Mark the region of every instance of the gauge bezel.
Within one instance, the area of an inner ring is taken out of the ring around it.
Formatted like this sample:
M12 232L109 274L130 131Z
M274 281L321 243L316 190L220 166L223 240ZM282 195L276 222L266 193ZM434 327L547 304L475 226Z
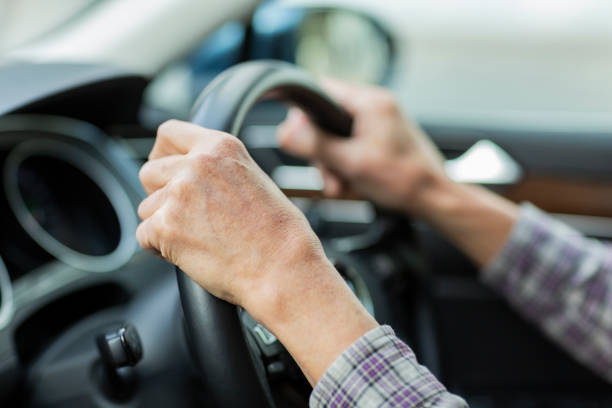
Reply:
M4 183L7 200L19 223L35 242L57 259L75 268L93 272L107 272L115 270L126 264L136 251L137 243L134 233L138 224L134 208L126 192L119 181L106 166L87 152L73 145L61 141L36 138L18 144L9 154L6 160L4 170ZM28 158L37 155L52 157L65 162L76 168L89 178L106 196L116 214L120 230L120 236L118 244L112 252L99 256L81 253L61 243L44 229L36 220L27 208L25 202L19 189L17 176L20 165Z
M0 310L0 330L4 329L9 323L14 313L14 309L12 285L8 271L1 257L0 258L0 293L1 297Z

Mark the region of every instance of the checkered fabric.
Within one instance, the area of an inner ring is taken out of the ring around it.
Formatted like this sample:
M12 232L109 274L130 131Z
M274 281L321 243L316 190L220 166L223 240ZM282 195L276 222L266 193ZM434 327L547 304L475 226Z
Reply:
M364 335L349 347L328 369L311 394L310 407L414 407L425 408L434 407L463 408L468 406L462 399L447 392L445 388L429 371L426 367L419 365L413 352L407 345L397 338L390 326L380 326Z
M578 360L612 383L612 247L596 240L584 237L578 232L545 214L530 204L522 204L520 217L513 230L510 238L498 256L482 272L483 280L503 295L519 312L542 328L551 338L562 346Z
M482 272L482 279L502 294L525 316L536 323L553 339L563 346L577 359L612 382L612 247L584 237L578 232L555 220L529 204L522 204L519 219L515 225L509 239L497 257ZM311 394L310 407L373 407L464 408L468 405L460 398L447 392L444 386L423 366L419 365L412 350L395 336L390 326L381 326L364 335L348 348L328 369Z

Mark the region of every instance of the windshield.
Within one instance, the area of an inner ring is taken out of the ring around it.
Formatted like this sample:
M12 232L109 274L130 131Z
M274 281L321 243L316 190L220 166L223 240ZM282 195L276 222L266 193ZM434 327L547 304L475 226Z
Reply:
M378 78L384 70L387 86L395 91L403 106L409 106L414 115L425 120L450 117L470 122L486 120L520 122L528 114L539 120L542 112L590 123L607 124L612 110L612 23L612 0L282 0L274 1L246 0L219 1L215 0L0 0L0 61L61 62L105 64L154 77L166 68L185 61L185 56L197 55L202 44L223 22L248 22L256 5L339 6L375 17L389 32L393 47L388 49L374 45L376 38L363 28L353 35L354 24L334 18L335 29L320 30L321 21L312 21L282 41L291 41L303 34L296 50L290 42L283 43L265 57L290 60L318 74L332 62L340 68L329 72L350 79L346 72L366 69ZM272 18L259 26L264 39L273 34L270 29L282 26ZM264 40L251 56L257 59L267 49ZM347 55L360 55L359 64L341 60ZM191 67L185 62L177 76L184 78ZM384 60L391 60L389 74L379 62ZM238 62L246 48L238 48ZM278 14L282 22L288 24L285 14ZM570 117L567 113L589 116ZM284 54L294 52L290 59ZM181 87L172 86L173 93Z
M0 55L25 43L43 36L55 28L62 25L94 3L101 0L0 0Z

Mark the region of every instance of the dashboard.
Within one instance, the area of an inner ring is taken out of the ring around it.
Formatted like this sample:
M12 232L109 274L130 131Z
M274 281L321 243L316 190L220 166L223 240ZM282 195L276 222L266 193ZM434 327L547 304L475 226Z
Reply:
M5 119L4 123L2 160L4 193L1 207L7 216L6 224L14 236L4 236L2 252L12 274L11 278L18 278L53 258L57 259L75 268L93 272L104 272L116 269L129 260L135 251L136 245L133 235L137 224L133 203L117 175L113 174L112 168L98 157L90 153L78 136L68 133L78 126L82 132L86 126L63 119L51 117L15 117L15 122L22 122L11 129ZM48 132L52 126L65 128L64 132ZM32 256L31 247L41 248Z
M175 324L179 303L171 266L139 249L134 235L138 222L136 209L144 194L137 177L139 165L129 152L102 129L118 124L125 126L136 123L137 104L146 81L142 78L95 66L51 65L45 67L23 64L0 67L0 82L11 98L2 100L0 122L0 280L0 401L12 401L15 406L32 403L45 393L45 371L58 369L49 359L59 358L58 343L65 342L61 352L69 352L86 367L96 356L91 354L93 342L85 341L85 355L78 351L65 335L82 321L100 315L106 315L90 329L99 334L112 322L120 322L129 317L135 300L151 286L161 287L167 292L168 325ZM22 76L41 79L40 71L47 72L46 81L18 87L14 85ZM28 376L38 378L37 392L26 392L29 398L23 399ZM180 355L183 339L178 335L173 347L168 347L168 352ZM108 114L104 104L122 114ZM156 348L144 340L150 351ZM89 379L88 373L81 373L80 377ZM169 329L163 324L156 329Z
M101 361L93 340L117 324L134 323L142 339L145 358L137 367L140 384L136 393L139 406L166 406L163 401L187 407L202 406L203 393L189 353L173 266L140 249L134 236L138 221L136 209L145 194L138 179L138 170L152 145L156 128L142 125L141 100L147 79L97 66L19 64L0 67L0 87L10 90L10 100L0 100L0 355L0 400L15 406L113 406L122 402L109 397L100 381ZM406 251L406 242L389 244L376 233L366 241L338 241L338 245L326 244L326 250L346 282L370 312L389 322L390 308L383 292L382 280L366 271L371 262L390 264L387 278L392 279L398 269L386 253ZM325 241L364 233L375 218L372 207L364 202L320 205L309 200L296 198L296 203L307 215ZM247 119L247 133L261 126L262 117L277 123L286 112L276 104L262 103ZM359 262L346 254L346 249L367 250L380 244L378 259ZM242 312L243 325L265 336L270 333ZM304 379L295 365L290 368L292 379L308 395ZM252 149L262 165L276 148Z
M6 400L10 406L83 406L121 406L124 402L104 399L95 379L100 365L93 339L118 322L136 322L142 339L145 358L138 367L141 384L135 406L205 406L206 396L190 358L173 266L138 248L134 235L138 220L135 210L144 195L137 176L139 167L153 143L156 123L165 118L142 108L148 80L139 76L91 65L20 64L0 67L0 88L8 91L0 99L0 393L0 404ZM581 402L610 398L609 387L560 351L511 311L504 302L477 281L474 266L427 226L406 218L387 218L367 202L320 200L316 195L317 185L296 186L292 171L306 163L280 153L274 143L274 127L286 112L276 104L267 101L257 106L246 119L242 137L253 156L280 185L283 178L290 179L288 192L324 242L325 249L348 284L380 323L389 323L416 350L422 361L451 387L466 396L490 395L505 402L509 393L516 393L518 401L542 401L552 389L563 399L563 390ZM609 163L604 158L610 134L592 133L577 141L565 133L458 127L425 122L426 129L449 158L459 156L481 138L494 140L515 157L526 170L526 179L502 192L516 201L530 200L549 210L560 212L590 235L610 239ZM461 369L472 363L474 370L468 377Z
M3 189L0 193L0 207L3 227L0 242L0 252L4 267L3 291L1 315L3 328L17 330L29 317L18 312L51 299L57 291L87 278L91 274L100 274L120 270L134 257L137 246L134 236L137 220L135 208L141 193L136 186L130 184L113 163L118 158L108 152L106 137L97 128L82 121L55 116L24 114L0 117L0 163ZM132 164L132 173L137 171L136 165Z

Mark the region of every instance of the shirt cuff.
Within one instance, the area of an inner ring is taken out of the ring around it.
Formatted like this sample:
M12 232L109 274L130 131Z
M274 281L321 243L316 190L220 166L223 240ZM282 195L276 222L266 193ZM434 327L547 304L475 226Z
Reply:
M468 407L461 399L448 393L445 388L429 371L426 367L419 365L413 352L407 345L397 338L390 326L380 326L367 333L350 346L328 369L313 391L310 398L310 407L367 407L372 406L383 407L429 407L433 406ZM438 402L445 402L442 406Z

